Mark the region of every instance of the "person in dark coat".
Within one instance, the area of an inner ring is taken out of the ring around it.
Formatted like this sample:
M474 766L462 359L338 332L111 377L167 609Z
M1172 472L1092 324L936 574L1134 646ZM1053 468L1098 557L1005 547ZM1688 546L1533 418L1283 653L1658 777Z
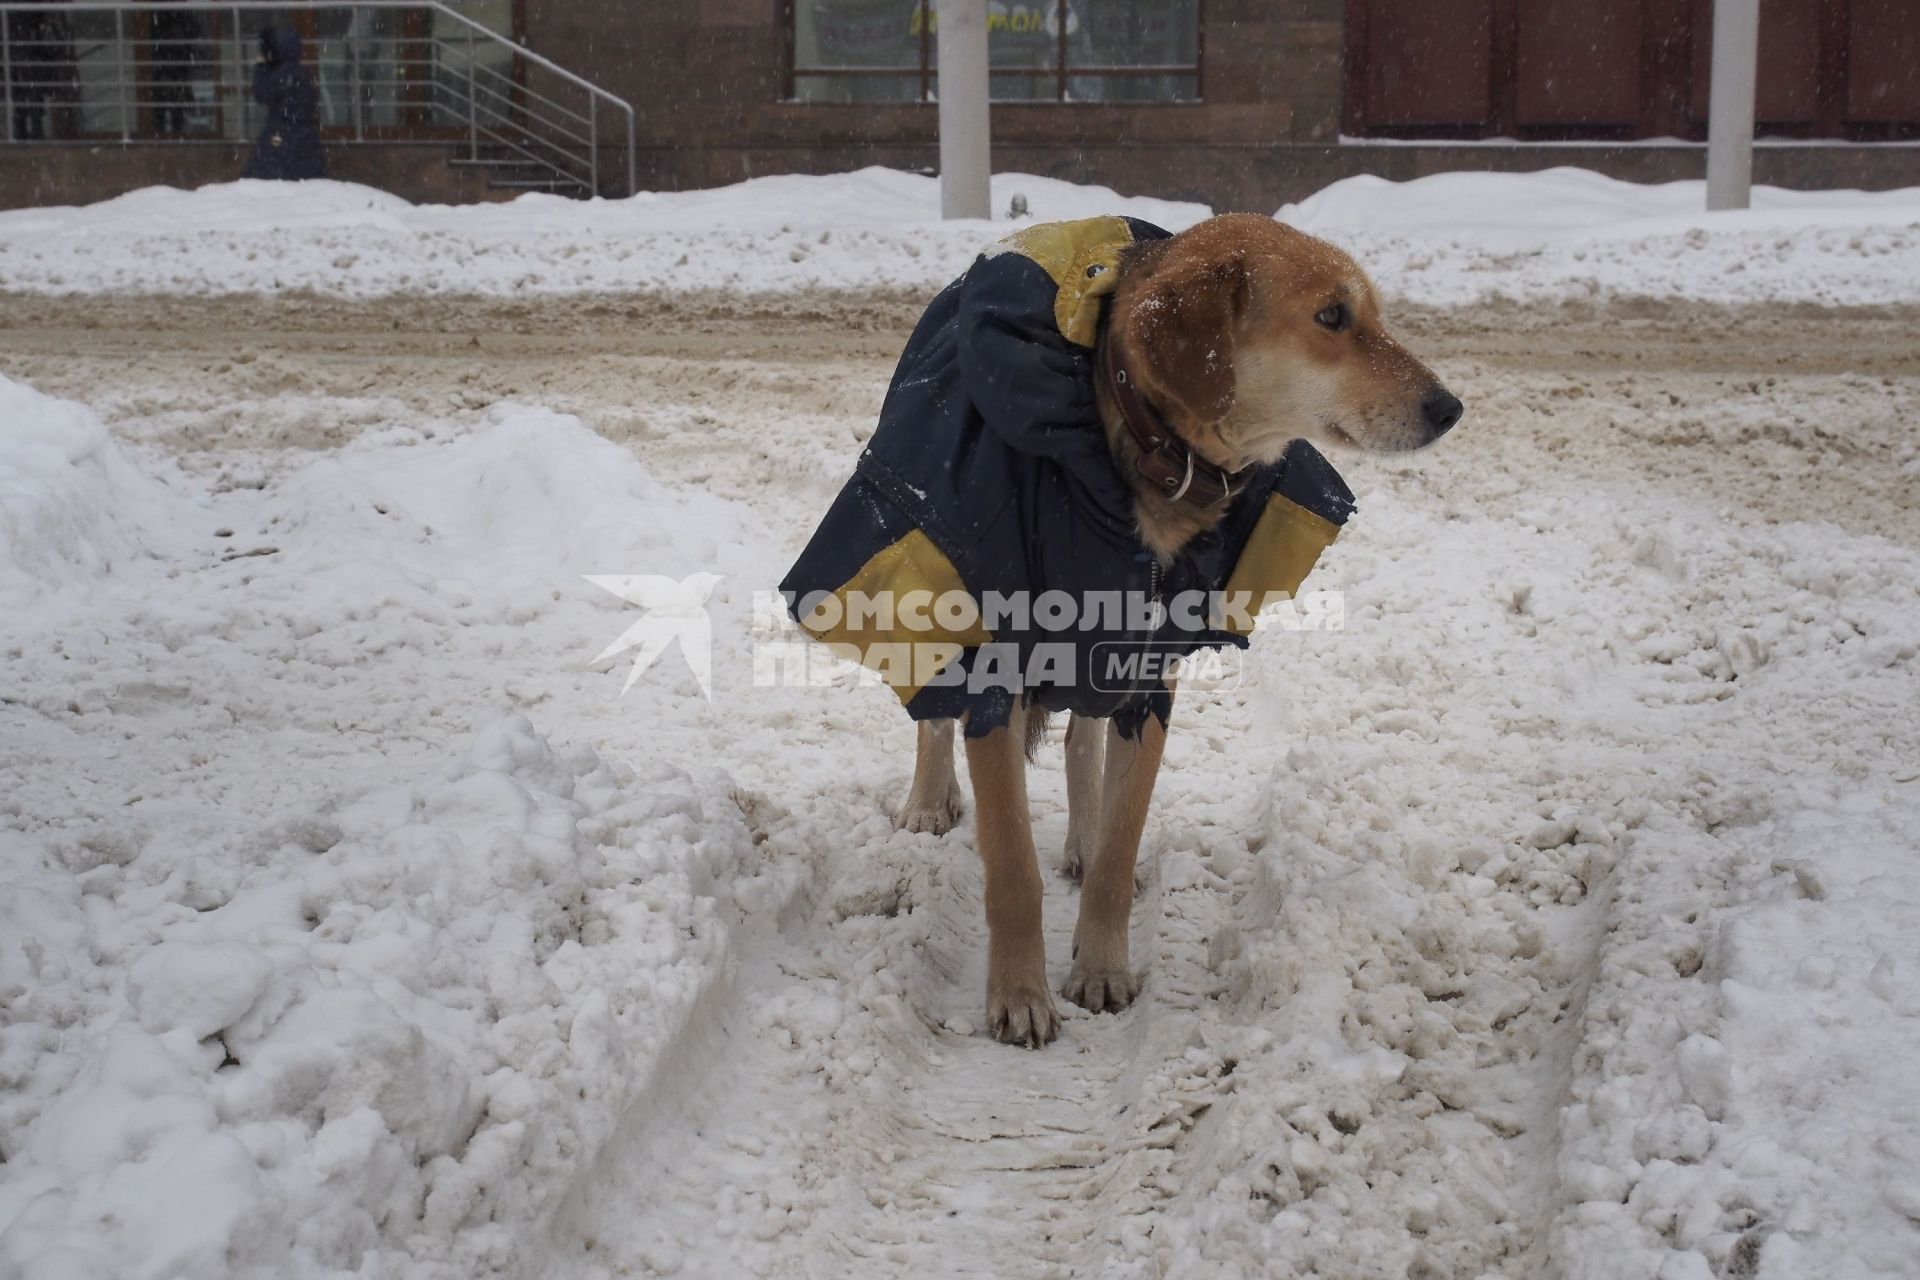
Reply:
M302 63L302 42L299 33L289 25L274 25L260 33L260 57L254 70L253 99L266 108L266 120L242 177L248 178L292 180L326 177L326 164L320 136L317 90L313 76Z

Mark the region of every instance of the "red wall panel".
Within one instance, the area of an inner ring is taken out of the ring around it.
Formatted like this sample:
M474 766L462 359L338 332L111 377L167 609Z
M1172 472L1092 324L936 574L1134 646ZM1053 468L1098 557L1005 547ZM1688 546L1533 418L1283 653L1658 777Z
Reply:
M1861 122L1920 122L1920 0L1851 0L1849 20L1849 53L1846 113L1849 120Z
M1759 122L1804 123L1817 120L1821 114L1821 36L1823 0L1760 0L1760 36L1757 73L1756 117ZM1689 107L1694 118L1704 123L1708 115L1712 38L1712 0L1693 0Z
M1641 117L1642 5L1636 2L1594 3L1590 0L1529 0L1516 10L1515 119L1520 125L1633 125Z
M1492 118L1491 61L1492 0L1366 0L1361 56L1362 119L1374 126L1481 126Z
M1676 135L1704 138L1710 92L1713 0L1347 0L1347 127L1362 134L1470 137L1512 134L1531 139ZM1762 134L1875 140L1920 137L1920 0L1762 0L1756 114Z

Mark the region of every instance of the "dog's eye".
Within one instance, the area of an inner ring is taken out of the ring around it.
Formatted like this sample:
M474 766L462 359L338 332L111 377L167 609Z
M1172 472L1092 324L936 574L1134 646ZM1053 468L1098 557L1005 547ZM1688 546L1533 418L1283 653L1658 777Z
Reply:
M1314 318L1317 324L1331 332L1341 332L1349 327L1351 318L1347 307L1341 303L1335 303L1318 312Z

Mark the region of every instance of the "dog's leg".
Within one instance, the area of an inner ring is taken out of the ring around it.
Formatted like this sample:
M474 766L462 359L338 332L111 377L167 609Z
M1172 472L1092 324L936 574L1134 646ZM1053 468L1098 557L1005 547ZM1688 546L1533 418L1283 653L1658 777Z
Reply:
M1101 773L1107 727L1098 720L1076 714L1070 719L1065 738L1065 759L1068 806L1068 826L1060 867L1063 874L1078 880L1096 852L1100 818Z
M1110 729L1101 794L1102 805L1097 851L1085 877L1075 938L1072 968L1062 994L1094 1012L1127 1008L1138 992L1138 982L1129 965L1129 924L1135 885L1135 862L1166 740L1166 729L1155 716L1148 716L1137 739L1129 741Z
M954 761L954 721L947 718L920 721L917 726L917 748L914 774L907 798L895 817L896 826L909 831L944 834L956 825L964 809Z
M988 1030L1002 1041L1041 1047L1056 1037L1059 1023L1047 982L1042 925L1042 885L1032 835L1025 781L1024 712L1016 707L1010 724L977 738L966 738L966 753L974 791L978 845L984 868L984 896L989 935L987 1012Z

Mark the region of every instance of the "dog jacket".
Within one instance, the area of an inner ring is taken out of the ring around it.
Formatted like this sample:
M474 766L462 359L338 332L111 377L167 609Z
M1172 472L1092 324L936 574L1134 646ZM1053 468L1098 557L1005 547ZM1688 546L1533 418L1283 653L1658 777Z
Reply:
M969 737L1005 724L1022 693L1046 709L1114 719L1123 735L1133 737L1151 713L1165 723L1172 704L1164 679L1170 661L1207 647L1247 645L1245 618L1168 607L1207 592L1264 603L1292 595L1353 510L1352 494L1329 463L1305 441L1294 441L1280 462L1243 473L1223 523L1191 540L1170 565L1158 564L1137 535L1132 491L1116 465L1095 404L1095 349L1123 249L1170 233L1137 219L1113 216L1030 227L988 248L932 301L906 344L869 445L780 588L802 629L880 673L915 720L965 717Z

